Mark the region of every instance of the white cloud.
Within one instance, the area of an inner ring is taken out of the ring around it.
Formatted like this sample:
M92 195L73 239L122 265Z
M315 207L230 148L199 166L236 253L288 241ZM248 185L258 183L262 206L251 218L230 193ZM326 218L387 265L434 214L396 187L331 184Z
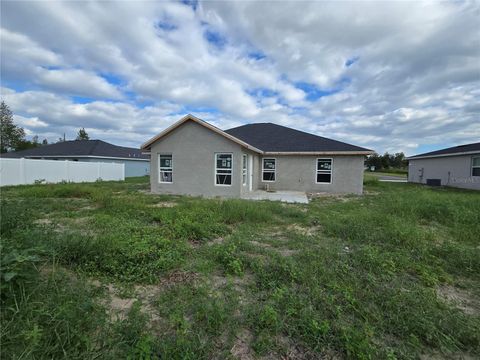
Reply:
M383 151L406 151L412 153L417 145L457 143L478 141L480 130L477 124L480 112L480 34L478 30L480 4L476 2L304 2L278 2L273 5L267 2L201 2L196 10L179 2L2 2L2 80L4 87L3 94L27 129L51 134L68 132L83 125L99 137L120 143L140 143L190 109L196 109L205 118L224 128L248 122L275 122ZM76 104L69 96L79 96L94 99L88 104ZM320 90L335 93L312 102L310 97ZM311 94L296 83L305 83L317 86ZM217 44L206 41L204 34L207 30L218 40Z

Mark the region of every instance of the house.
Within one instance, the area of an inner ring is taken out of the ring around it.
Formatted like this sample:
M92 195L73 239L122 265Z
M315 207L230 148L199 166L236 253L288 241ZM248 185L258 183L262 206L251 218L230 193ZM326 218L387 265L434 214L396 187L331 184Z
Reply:
M361 194L363 187L364 160L366 155L371 154L371 150L270 123L249 124L224 131L191 115L187 115L142 145L141 149L151 154L151 189L152 193L181 194L210 197L248 197L248 194L258 190L345 193Z
M149 156L143 154L139 149L119 146L108 143L101 140L76 140L72 141L66 141L15 152L1 154L1 156L7 158L20 158L37 159L60 160L66 160L88 162L99 162L122 163L125 165L125 177L140 176L148 175L150 171L150 162Z
M438 150L409 157L408 156L409 165L408 180L409 182L426 184L431 185L441 185L469 189L473 189L480 190L480 142Z

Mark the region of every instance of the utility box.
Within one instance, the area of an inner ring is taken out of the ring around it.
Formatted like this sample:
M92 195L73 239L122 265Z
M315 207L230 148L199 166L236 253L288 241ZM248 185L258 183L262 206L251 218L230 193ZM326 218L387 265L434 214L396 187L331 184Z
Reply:
M441 186L441 179L426 179L426 184L429 186Z

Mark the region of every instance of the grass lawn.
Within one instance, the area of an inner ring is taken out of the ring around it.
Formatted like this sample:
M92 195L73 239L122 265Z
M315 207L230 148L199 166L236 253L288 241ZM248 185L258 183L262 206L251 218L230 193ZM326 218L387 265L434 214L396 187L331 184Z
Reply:
M20 186L1 189L1 358L139 359L234 359L329 359L478 358L480 353L480 193L366 180L365 196L337 196L318 198L306 205L149 195L147 179L131 179L125 182Z
M407 179L408 173L398 173L380 172L375 172L365 171L364 175L366 178L379 177L385 177L383 176L392 177L398 177Z

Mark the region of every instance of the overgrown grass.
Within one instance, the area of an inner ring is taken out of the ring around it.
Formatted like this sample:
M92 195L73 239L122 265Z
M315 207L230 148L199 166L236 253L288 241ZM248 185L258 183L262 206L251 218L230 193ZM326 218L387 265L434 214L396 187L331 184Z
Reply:
M144 177L121 183L69 184L22 186L2 189L1 218L2 251L1 358L175 358L282 357L305 358L328 357L364 359L385 358L417 358L424 353L442 357L480 356L480 193L403 184L380 183L375 179L366 179L366 195L316 199L305 205L151 195L144 192L148 186Z

